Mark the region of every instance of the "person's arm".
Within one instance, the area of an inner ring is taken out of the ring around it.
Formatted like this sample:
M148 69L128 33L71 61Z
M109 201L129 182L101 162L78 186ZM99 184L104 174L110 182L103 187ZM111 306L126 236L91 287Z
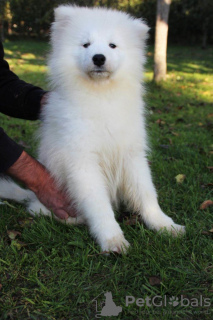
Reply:
M36 160L27 154L22 148L6 135L0 127L0 172L3 172L8 175L14 177L25 184L28 188L34 192L39 200L59 218L62 219L66 219L70 216L76 217L76 213L74 209L70 207L70 202L63 191L59 190L54 180L50 174L44 166Z
M68 200L64 192L59 192L56 184L54 180L44 166L30 156L24 151L18 159L6 172L7 174L16 178L24 183L28 188L34 192L39 200L49 209L53 211L56 216L62 219L66 219L70 216L76 216L74 209L72 209Z
M24 119L32 120L36 120L39 118L40 108L40 103L43 96L46 92L40 88L27 83L19 79L19 77L11 71L8 64L4 59L4 52L2 43L0 41L0 104L0 112L13 117Z
M8 64L4 59L4 52L2 43L0 41L0 112L5 114L11 116L24 119L34 120L38 119L40 113L42 101L44 99L46 91L20 80L18 76L11 71ZM6 171L20 156L23 150L23 148L9 138L2 128L0 128L0 172Z
M23 148L14 141L8 136L7 135L1 127L0 129L0 173L5 172L9 167L15 163L20 156L23 151Z

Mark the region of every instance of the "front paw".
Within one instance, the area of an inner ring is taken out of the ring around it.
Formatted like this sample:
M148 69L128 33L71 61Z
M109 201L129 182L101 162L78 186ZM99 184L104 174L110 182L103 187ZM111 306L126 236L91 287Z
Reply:
M27 210L32 216L39 215L51 216L51 214L50 210L48 210L38 199L34 199L36 200L33 200L28 203Z
M174 237L181 236L185 234L185 226L179 225L174 223L172 219L170 218L166 221L163 222L165 223L162 223L155 229L161 233L165 231L166 231L172 235Z
M128 241L124 238L123 234L120 234L122 235L115 236L101 243L101 247L103 251L111 252L115 252L121 254L121 253L126 254L128 249L130 245Z
M155 230L161 233L164 231L166 231L170 233L171 235L175 237L178 236L185 234L185 227L177 224L169 217L161 211L160 214L157 215L155 220L154 223L152 223L150 227Z
M174 223L170 225L165 227L164 228L165 229L170 233L171 233L171 235L175 237L184 235L185 233L185 226L179 225ZM163 230L163 228L162 229L160 230Z
M84 218L82 217L84 216L79 215L76 217L69 217L65 220L66 219L61 219L54 215L54 218L58 221L65 224L71 225L75 224L73 225L82 224L86 224L86 222Z

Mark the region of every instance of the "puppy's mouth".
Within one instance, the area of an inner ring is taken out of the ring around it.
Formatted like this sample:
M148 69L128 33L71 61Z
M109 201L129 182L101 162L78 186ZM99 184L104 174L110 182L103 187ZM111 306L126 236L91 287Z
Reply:
M109 78L111 73L107 70L106 69L102 69L98 68L99 69L94 69L89 71L89 73L88 73L90 77L94 79L95 78Z

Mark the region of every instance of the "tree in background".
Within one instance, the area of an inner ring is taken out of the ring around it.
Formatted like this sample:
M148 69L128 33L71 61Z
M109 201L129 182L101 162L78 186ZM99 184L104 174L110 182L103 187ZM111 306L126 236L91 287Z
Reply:
M205 48L206 48L208 44L213 44L213 0L172 0L169 17L169 41L182 44L197 44Z
M13 18L13 29L14 33L20 35L35 36L39 37L44 34L48 32L50 24L53 19L53 7L58 5L59 1L53 0L10 0L10 8Z
M154 81L158 82L165 79L167 70L167 49L168 27L168 22L169 12L171 1L172 0L157 0L157 13L156 20L155 41L154 62Z
M104 6L121 10L131 13L134 16L139 18L141 17L146 21L150 28L150 37L149 42L153 43L154 39L156 20L156 0L0 0L0 28L2 24L5 28L0 30L4 31L5 38L11 29L14 36L45 37L49 35L49 30L53 17L53 10L60 4L71 3L82 6ZM172 0L169 13L170 19L169 25L170 29L168 38L170 43L191 44L198 44L204 47L213 43L213 14L213 0ZM5 14L5 3L8 7L7 11L11 15Z
M2 43L4 40L4 36L5 38L4 31L4 23L6 14L6 10L7 0L0 0L0 29L1 31L0 36Z

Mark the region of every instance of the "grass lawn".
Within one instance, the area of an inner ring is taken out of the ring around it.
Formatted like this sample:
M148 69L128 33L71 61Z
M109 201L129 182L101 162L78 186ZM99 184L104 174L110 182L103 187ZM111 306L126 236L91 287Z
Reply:
M213 227L212 206L200 210L201 203L212 198L212 160L213 148L212 133L213 111L213 48L202 50L197 47L172 47L168 48L168 80L157 86L152 81L153 51L148 52L147 71L146 75L148 128L152 150L149 158L161 208L178 223L186 225L186 235L182 238L174 238L164 235L160 235L148 230L145 226L130 218L129 213L122 213L119 219L127 239L131 244L131 248L126 256L111 255L107 257L101 254L99 248L90 236L85 226L71 226L62 225L51 219L42 217L33 219L26 212L23 206L10 202L0 206L0 319L35 319L54 319L59 320L96 319L95 315L99 313L105 299L104 293L111 292L115 304L122 307L122 312L116 317L100 317L104 319L138 320L143 319L213 319L213 289L212 285L213 273L212 255L213 251ZM40 42L11 42L5 42L6 56L13 71L26 81L47 88L45 80L45 56L48 51L47 44ZM0 114L0 124L14 140L25 145L26 151L36 157L36 146L33 135L39 123L14 119ZM139 307L142 300L126 305L126 296L132 296L136 299L141 298L150 301ZM180 174L186 175L183 183L177 183L175 177Z

